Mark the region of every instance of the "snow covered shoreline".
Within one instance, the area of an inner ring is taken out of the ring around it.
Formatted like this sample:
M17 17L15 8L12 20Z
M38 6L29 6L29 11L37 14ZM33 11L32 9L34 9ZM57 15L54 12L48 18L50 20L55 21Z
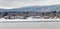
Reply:
M11 21L9 22L14 21L39 21L37 22L42 21L59 21L60 23L60 19L34 19L30 18L26 19L6 19L2 18L4 19L0 19L0 23L2 21L6 22L4 21Z

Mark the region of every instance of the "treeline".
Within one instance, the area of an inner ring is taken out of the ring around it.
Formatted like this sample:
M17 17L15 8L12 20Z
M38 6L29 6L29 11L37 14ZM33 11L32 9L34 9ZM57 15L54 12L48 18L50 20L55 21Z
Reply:
M50 12L0 12L0 18L11 19L15 19L13 18L17 19L16 18L22 19L26 19L28 17L32 17L32 15L34 19L34 17L38 18L42 18L47 19L52 18L50 19L56 18L60 18L60 11L52 11ZM39 17L36 17L37 16Z

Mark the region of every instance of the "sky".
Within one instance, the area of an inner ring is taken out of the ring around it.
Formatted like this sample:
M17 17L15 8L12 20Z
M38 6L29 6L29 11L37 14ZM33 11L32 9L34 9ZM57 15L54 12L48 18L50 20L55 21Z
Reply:
M7 8L7 9L11 8L15 8L28 6L40 6L51 5L60 4L60 0L0 0L0 8Z

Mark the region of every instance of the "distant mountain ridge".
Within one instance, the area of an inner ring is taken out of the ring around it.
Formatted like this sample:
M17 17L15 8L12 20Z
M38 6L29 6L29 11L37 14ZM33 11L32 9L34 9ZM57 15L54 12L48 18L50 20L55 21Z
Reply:
M18 12L28 11L39 12L44 12L55 11L60 11L60 5L51 5L49 6L31 6L18 8L10 9L0 9L0 12L8 12L12 11L13 13L13 11Z

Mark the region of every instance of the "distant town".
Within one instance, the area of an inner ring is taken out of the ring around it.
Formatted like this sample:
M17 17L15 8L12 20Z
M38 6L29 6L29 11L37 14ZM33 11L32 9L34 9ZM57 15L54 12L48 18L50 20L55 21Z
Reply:
M45 12L31 12L25 11L27 12L0 12L0 20L1 18L10 19L27 19L29 17L33 18L42 19L42 18L47 19L51 18L51 19L55 18L55 19L59 18L60 20L60 11L57 12L57 11Z

